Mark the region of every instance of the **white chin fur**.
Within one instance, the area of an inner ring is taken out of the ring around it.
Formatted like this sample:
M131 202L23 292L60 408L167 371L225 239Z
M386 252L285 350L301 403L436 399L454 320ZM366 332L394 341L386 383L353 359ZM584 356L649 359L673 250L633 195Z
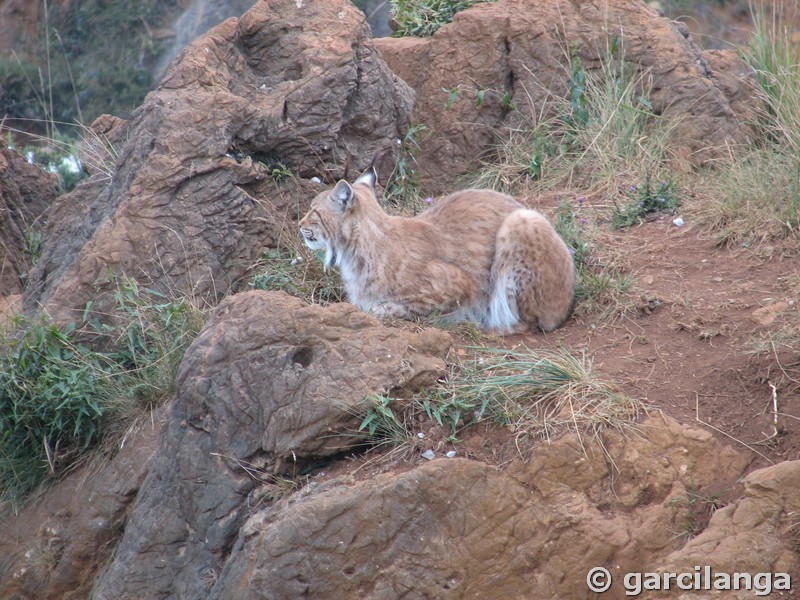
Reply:
M334 265L336 256L334 251L330 244L323 240L310 240L304 237L304 242L307 247L316 252L324 250L325 254L323 260L323 266L325 270Z

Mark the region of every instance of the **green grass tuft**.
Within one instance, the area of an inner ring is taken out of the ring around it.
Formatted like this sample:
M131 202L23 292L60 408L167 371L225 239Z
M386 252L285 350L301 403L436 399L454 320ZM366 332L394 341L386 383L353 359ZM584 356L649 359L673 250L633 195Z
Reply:
M661 212L673 213L681 203L675 192L675 183L670 180L664 180L656 184L652 182L648 175L641 186L630 185L626 194L630 200L627 204L620 208L616 206L612 211L611 228L619 229L643 223L648 215Z
M743 51L744 57L753 66L758 78L762 103L758 125L762 138L756 145L733 150L729 156L703 173L703 185L698 201L692 204L690 216L702 227L712 232L719 244L727 247L740 246L771 254L775 247L792 246L791 252L795 252L800 238L800 51L787 24L796 22L800 14L798 3L778 3L769 7L760 4L751 6L754 24L750 47Z
M346 295L338 272L323 269L322 258L298 241L288 247L282 246L277 249L265 250L257 264L253 268L254 273L248 284L250 288L273 291L283 291L294 296L300 297L312 303L327 305L345 300Z
M397 37L416 36L424 37L433 35L441 26L451 22L455 14L480 3L489 2L494 0L392 0L392 15L397 27L393 35Z
M656 115L649 99L650 81L646 70L626 61L621 38L613 38L598 68L590 71L585 70L575 47L569 53L569 65L565 67L563 96L551 95L536 115L528 115L529 126L497 133L502 140L476 180L477 185L501 190L514 194L529 190L540 191L580 185L585 189L603 189L614 195L620 180L643 180L651 172L660 180L670 161L670 140L675 124Z
M25 329L18 335L3 334L2 341L7 348L0 359L0 482L3 495L20 496L28 492L49 473L54 474L77 454L96 443L100 436L100 423L105 410L99 400L100 375L109 365L105 357L77 341L72 334L74 327L62 329L48 322L21 323Z

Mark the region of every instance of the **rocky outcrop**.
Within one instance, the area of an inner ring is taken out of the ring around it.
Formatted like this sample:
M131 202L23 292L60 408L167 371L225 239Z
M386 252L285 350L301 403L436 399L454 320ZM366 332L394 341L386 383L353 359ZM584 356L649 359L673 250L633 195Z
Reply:
M270 166L279 162L301 177L339 177L349 156L355 168L366 167L375 149L404 134L413 94L386 66L372 44L363 14L345 0L307 3L279 0L259 2L239 19L231 18L191 44L176 58L162 83L125 122L100 121L95 127L119 141L107 152L106 169L59 201L46 234L45 250L26 291L25 308L32 313L41 303L57 321L73 321L89 301L108 288L108 272L133 276L154 286L216 299L228 290L255 261L264 247L274 246L281 224L303 213L297 197L313 197L313 189L294 190L292 199L280 186L268 183ZM383 159L390 165L397 147L393 144Z
M796 492L800 487L800 461L795 460L781 463L749 474L744 480L745 492L741 499L716 511L705 531L665 558L659 566L666 572L693 572L695 565L710 565L716 572L758 574L791 574L794 591L800 572L800 556L798 545L797 519L800 509L800 500ZM753 591L741 590L741 592L722 596L711 594L696 596L700 598L753 598ZM780 597L782 593L775 591L774 595Z
M73 489L62 510L53 497L42 504L38 520L10 521L0 527L0 540L9 540L0 568L0 595L28 599L47 597L112 599L187 598L237 599L320 597L387 598L590 598L585 576L592 567L606 567L615 579L609 598L625 598L624 572L690 572L700 563L718 572L797 573L800 564L794 534L800 461L783 463L746 476L743 493L736 485L750 459L716 439L710 432L689 428L657 413L623 431L607 430L598 438L566 434L501 467L462 458L421 459L397 472L365 469L336 477L313 477L297 490L291 482L302 471L331 462L359 441L357 407L367 393L389 393L399 404L410 391L443 375L450 337L440 331L390 328L344 302L323 309L278 292L254 291L231 296L221 304L186 355L158 449L132 441L83 492ZM716 596L693 591L700 599Z
M503 471L481 462L440 458L401 475L384 474L372 480L332 482L288 499L253 515L245 525L210 598L244 600L274 598L325 597L325 590L336 590L337 596L370 599L391 598L589 598L585 575L593 566L606 566L616 572L655 570L665 555L684 544L683 531L687 498L720 484L719 475L734 476L745 468L746 460L705 432L684 428L672 420L657 417L648 420L633 436L613 432L604 436L605 450L598 441L569 436L534 451L529 461L518 460ZM705 559L718 566L727 563L715 560L713 552ZM625 597L621 583L615 591L614 597Z
M30 269L33 257L29 254L31 237L42 229L41 224L33 225L51 204L58 194L56 177L31 164L18 152L0 147L0 297L21 293L23 287L21 275Z
M158 443L164 410L159 410L149 419L128 431L112 460L94 460L49 489L19 512L0 521L0 598L22 600L58 599L63 600L83 600L87 598L98 572L112 555L124 527L130 506L143 481Z
M444 26L431 38L378 39L376 44L393 70L415 89L417 96L412 122L425 124L433 135L421 141L420 169L424 188L430 192L444 191L464 175L473 173L501 140L497 131L529 125L531 118L558 104L552 99L569 97L570 53L576 51L586 72L598 69L615 36L619 36L625 60L653 81L650 96L654 112L675 122L675 152L692 161L702 162L728 146L746 143L751 139L750 125L756 105L753 94L754 74L733 52L704 54L692 41L685 27L661 17L640 0L589 0L545 2L530 0L504 0L477 5L455 15L453 22ZM478 92L483 93L482 102L476 101Z
M360 438L354 436L360 421L355 409L368 393L400 393L434 381L444 370L443 358L450 346L449 335L433 329L415 333L388 328L346 303L320 309L281 293L254 292L236 295L222 303L186 355L177 380L178 393L161 446L139 494L114 559L98 581L93 594L94 599L203 598L223 566L241 526L255 506L271 503L265 495L278 474L296 474L304 467L350 449Z

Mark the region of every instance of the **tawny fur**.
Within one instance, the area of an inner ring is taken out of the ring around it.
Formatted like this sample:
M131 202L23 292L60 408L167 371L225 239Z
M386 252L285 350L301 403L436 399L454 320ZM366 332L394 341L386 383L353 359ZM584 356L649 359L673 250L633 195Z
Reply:
M465 190L449 195L413 218L387 215L378 203L375 190L376 174L371 167L351 186L344 181L315 198L309 211L300 222L301 232L309 248L325 251L325 265L338 267L351 302L362 310L382 316L411 318L439 311L458 321L471 320L488 329L509 331L523 324L550 332L567 318L574 299L575 269L569 249L544 216L527 208L510 196L487 190Z

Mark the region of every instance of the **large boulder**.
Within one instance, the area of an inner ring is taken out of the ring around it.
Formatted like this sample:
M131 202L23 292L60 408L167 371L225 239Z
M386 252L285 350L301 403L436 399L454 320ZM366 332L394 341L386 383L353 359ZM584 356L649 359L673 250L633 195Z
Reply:
M297 192L269 184L270 167L279 162L304 179L316 175L328 180L339 176L349 158L355 168L366 167L376 149L386 147L385 164L392 162L397 145L386 146L386 140L403 137L413 99L412 91L389 70L373 46L364 15L346 0L304 3L293 0L260 1L239 19L230 18L188 46L175 60L161 84L126 121L103 118L95 126L93 177L59 202L50 221L44 252L26 291L25 308L32 312L42 304L57 321L75 321L88 303L112 288L108 273L130 275L156 287L216 299L240 279L266 246L275 246L283 222L296 219L303 209L301 198L313 197L314 191L303 187ZM105 156L96 151L106 145Z
M444 373L444 356L450 347L449 335L434 329L417 333L389 328L345 302L326 308L310 306L285 294L254 291L232 296L222 303L185 356L177 381L178 394L156 457L139 494L115 556L95 586L93 598L119 600L170 597L203 599L223 566L241 526L255 506L271 504L263 491L281 474L295 475L300 469L350 449L359 440L357 408L366 395L380 393L400 394L432 382Z
M34 258L31 254L35 240L32 236L37 235L41 232L42 224L37 222L58 195L57 176L45 172L37 166L31 165L19 152L0 147L0 298L21 293L23 286L22 275L27 273L31 266Z
M543 2L536 0L502 0L478 5L455 15L453 22L442 27L431 38L387 38L374 41L391 68L416 90L417 98L411 121L426 125L432 135L420 141L421 153L419 161L423 186L430 192L447 191L459 178L480 168L480 158L489 159L491 150L505 138L497 132L529 125L531 117L557 105L552 99L569 97L570 54L576 51L586 72L596 71L616 36L620 37L625 60L652 81L651 98L654 112L675 121L675 150L689 160L701 162L730 146L750 142L757 103L754 99L754 74L734 52L706 54L692 41L685 26L659 16L642 0ZM484 91L483 102L476 102L477 92ZM453 102L449 91L459 90Z
M688 505L734 481L747 465L746 459L705 432L686 428L669 419L654 416L632 435L610 431L601 440L567 436L535 450L528 461L518 460L504 470L477 461L441 458L402 474L387 473L366 481L343 480L324 484L257 512L245 523L225 567L208 598L239 600L328 597L327 590L336 590L336 597L369 599L398 598L590 598L585 576L592 567L608 567L615 578L628 571L656 571L669 553L683 547ZM780 511L795 505L790 487L780 491L780 502L759 502L751 510L762 510L760 529L783 534L772 544L790 553L791 514ZM721 537L738 535L739 567L764 569L793 566L786 556L773 552L759 557L745 550L754 521L742 521ZM707 547L703 562L720 569L733 567L728 555ZM621 580L617 581L609 597L625 598ZM753 501L751 493L742 503Z

